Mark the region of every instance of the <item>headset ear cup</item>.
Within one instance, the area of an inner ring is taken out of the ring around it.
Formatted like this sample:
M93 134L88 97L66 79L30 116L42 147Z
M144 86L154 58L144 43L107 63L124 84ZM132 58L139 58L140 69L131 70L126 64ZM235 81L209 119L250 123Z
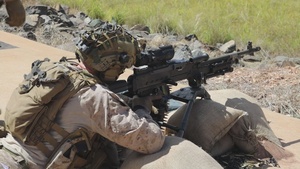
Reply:
M119 58L119 62L124 65L128 63L130 59L130 56L126 55L128 54L124 52L120 54Z

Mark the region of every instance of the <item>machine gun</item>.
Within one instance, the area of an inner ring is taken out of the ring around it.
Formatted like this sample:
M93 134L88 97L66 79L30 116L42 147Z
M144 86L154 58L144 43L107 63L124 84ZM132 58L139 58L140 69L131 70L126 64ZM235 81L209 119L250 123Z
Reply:
M177 136L182 137L186 128L190 112L193 106L194 100L198 97L205 99L210 99L210 96L207 91L203 88L202 84L205 84L207 79L221 75L233 71L233 64L238 63L239 61L245 54L254 55L254 52L260 51L260 47L253 48L251 42L248 42L247 49L242 51L233 52L216 58L211 58L205 53L200 54L187 60L181 61L172 60L174 54L174 50L172 46L168 46L162 47L156 50L151 50L141 54L137 61L133 70L134 73L128 77L127 81L118 81L110 86L111 90L117 93L124 92L129 96L137 95L141 97L145 96L154 95L159 93L163 93L163 98L157 101L154 101L154 106L158 108L158 114L152 116L160 125L171 129L177 131ZM172 99L184 102L188 104L180 126L172 126L163 122L164 116L167 111L167 100ZM182 80L187 80L189 86L171 93L169 86L176 85Z

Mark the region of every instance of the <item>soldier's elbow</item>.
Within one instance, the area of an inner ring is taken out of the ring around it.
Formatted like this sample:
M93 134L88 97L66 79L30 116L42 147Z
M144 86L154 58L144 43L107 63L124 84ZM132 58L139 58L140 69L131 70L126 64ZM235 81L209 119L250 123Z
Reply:
M157 137L155 143L154 143L152 148L151 149L148 154L152 154L157 152L161 150L164 144L165 138L165 136L163 135L161 135Z
M152 135L152 138L147 139L149 140L144 140L148 143L147 144L144 149L144 150L141 151L141 153L146 154L152 154L157 152L160 151L164 144L165 138L165 137L161 131L157 132L156 131L155 135Z

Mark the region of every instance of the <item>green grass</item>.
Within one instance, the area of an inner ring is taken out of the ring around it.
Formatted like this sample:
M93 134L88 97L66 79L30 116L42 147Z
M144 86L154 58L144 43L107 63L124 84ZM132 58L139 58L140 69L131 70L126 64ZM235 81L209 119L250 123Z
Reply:
M149 26L152 32L173 33L184 35L195 33L203 43L213 45L226 42L232 39L236 41L238 45L245 45L248 40L252 41L254 45L260 45L269 55L285 55L293 57L300 57L300 0L251 0L247 1L233 0L144 0L42 0L42 2L50 4L58 3L65 4L73 8L84 11L91 17L111 21L113 17L120 24L125 24L131 26L139 23Z

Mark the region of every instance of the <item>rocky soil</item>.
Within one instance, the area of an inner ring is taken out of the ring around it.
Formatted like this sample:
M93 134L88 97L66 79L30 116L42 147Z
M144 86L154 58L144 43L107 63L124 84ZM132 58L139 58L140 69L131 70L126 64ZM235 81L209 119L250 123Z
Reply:
M236 65L234 71L223 76L216 77L208 80L206 85L204 85L207 90L214 90L219 89L234 88L258 99L261 105L270 109L276 112L300 118L300 82L299 78L300 74L300 58L294 58L286 56L269 56L262 50L253 57L246 56L241 60L240 64ZM94 29L106 23L100 20L91 18L81 11L73 14L69 13L69 8L65 6L58 6L54 8L48 6L37 5L35 6L26 6L27 16L26 22L21 28L15 28L9 27L2 21L7 15L4 8L0 9L0 30L8 32L42 43L73 52L81 31ZM163 45L173 45L175 49L175 57L190 57L194 51L203 51L209 54L210 57L216 57L225 53L238 49L242 49L246 47L237 47L233 41L223 44L218 44L215 46L209 46L204 44L193 34L184 36L180 35L165 35L158 33L152 33L147 26L137 25L130 28L125 25L123 26L142 42L146 42L148 48L156 48Z

